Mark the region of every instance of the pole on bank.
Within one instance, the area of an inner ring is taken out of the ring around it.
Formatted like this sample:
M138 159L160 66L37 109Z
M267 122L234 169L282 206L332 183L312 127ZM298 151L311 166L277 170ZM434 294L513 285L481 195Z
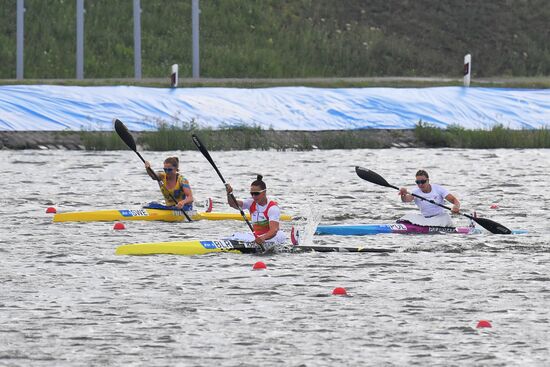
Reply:
M80 80L84 78L84 0L77 0L76 5L76 79Z
M24 5L24 0L17 0L17 5L16 34L16 79L20 80L24 78L24 14L25 10Z
M464 58L464 85L465 87L469 87L470 85L471 71L471 56L470 54L466 54Z

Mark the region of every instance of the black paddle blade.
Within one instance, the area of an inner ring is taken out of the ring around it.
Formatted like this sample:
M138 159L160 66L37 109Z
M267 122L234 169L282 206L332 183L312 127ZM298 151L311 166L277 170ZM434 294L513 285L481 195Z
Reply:
M124 124L118 119L114 119L114 124L115 130L120 137L130 149L136 152L136 144L134 139Z
M375 172L368 169L357 166L356 165L355 169L358 176L363 179L370 182L378 185L392 188L396 188L395 186L391 185L381 176Z
M473 217L467 216L472 219L481 226L490 232L494 234L512 234L512 231L506 227L498 223L491 220L485 218L481 218Z

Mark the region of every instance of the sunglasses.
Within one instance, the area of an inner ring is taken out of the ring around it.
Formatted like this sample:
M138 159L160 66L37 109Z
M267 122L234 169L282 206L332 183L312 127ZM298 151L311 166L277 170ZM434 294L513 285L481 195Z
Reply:
M176 169L174 168L164 168L164 172L166 173L170 173Z
M428 181L425 179L421 180L417 180L414 182L418 185L424 184Z
M266 189L259 191L250 192L251 196L257 196L261 194L261 193L266 191Z

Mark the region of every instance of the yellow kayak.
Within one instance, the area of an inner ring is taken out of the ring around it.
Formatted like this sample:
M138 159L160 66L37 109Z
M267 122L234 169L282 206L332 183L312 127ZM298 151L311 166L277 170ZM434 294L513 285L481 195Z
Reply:
M172 222L187 221L181 210L176 210L154 209L144 208L141 209L105 210L100 210L84 212L74 212L58 213L54 215L53 222L83 222L106 221L129 221L133 220L150 221L163 221ZM242 216L238 213L210 212L187 212L191 219L195 221L202 220L243 220ZM291 215L281 214L281 220L286 221L292 220ZM249 213L246 218L250 220Z
M183 241L159 242L128 244L120 246L116 249L115 255L158 255L162 254L183 255L201 255L211 253L227 252L236 253L245 253L252 254L261 252L261 248L253 242L247 242L231 240L187 240ZM304 252L350 252L373 253L383 253L394 252L394 249L372 248L357 247L311 246L294 245L287 246L285 252L299 253Z
M119 246L116 250L116 255L142 255L165 254L188 255L200 255L217 252L234 252L239 253L248 252L252 253L256 252L258 247L255 243L251 243L228 240L188 240L186 241L163 242L151 243L130 244Z

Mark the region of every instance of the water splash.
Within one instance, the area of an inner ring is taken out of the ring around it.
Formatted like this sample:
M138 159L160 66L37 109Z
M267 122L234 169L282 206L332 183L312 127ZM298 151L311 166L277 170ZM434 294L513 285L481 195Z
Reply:
M321 222L322 218L322 214L325 209L321 203L305 202L303 216L294 224L295 232L299 238L298 240L300 245L304 245L309 246L313 245L313 239L317 226Z

